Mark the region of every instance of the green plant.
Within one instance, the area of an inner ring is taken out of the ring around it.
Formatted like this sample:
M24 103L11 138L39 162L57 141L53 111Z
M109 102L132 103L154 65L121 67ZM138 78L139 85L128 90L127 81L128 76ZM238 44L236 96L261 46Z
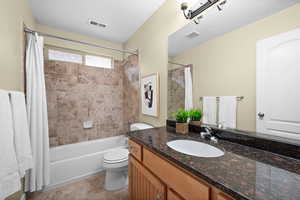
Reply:
M183 109L179 109L176 113L175 116L177 123L187 123L187 121L189 117L189 112Z
M193 109L189 111L189 116L191 121L200 121L202 117L203 113L202 114L202 110L198 109Z

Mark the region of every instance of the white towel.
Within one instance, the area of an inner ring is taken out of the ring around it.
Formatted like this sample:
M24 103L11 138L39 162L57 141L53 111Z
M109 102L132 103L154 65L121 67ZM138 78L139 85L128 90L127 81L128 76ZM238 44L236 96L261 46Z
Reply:
M14 140L13 127L11 109L8 92L0 90L0 138L1 136L0 143L0 200L4 199L8 196L20 190L21 188L20 178L18 170L18 166L14 146Z
M25 173L25 171L33 167L33 160L30 142L28 125L26 108L25 101L25 97L24 93L12 91L10 93L10 101L11 103L14 132L15 150L18 163L19 171L21 177L24 177Z
M236 128L237 107L237 97L235 96L221 96L219 102L219 122L226 128Z
M217 117L217 104L216 97L210 96L206 96L204 97L203 98L203 123L206 124L216 125Z

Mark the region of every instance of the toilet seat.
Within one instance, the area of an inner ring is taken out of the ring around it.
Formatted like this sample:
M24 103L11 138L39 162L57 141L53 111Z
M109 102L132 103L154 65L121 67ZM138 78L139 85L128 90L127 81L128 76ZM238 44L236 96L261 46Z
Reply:
M128 149L122 148L118 149L116 149L109 152L104 155L104 163L110 164L114 164L118 163L127 162L128 160L128 156L129 152Z

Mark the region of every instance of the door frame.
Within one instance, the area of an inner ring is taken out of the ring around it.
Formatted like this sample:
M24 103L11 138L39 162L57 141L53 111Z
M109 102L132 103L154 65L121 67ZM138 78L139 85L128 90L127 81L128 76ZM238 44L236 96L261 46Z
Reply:
M263 57L264 52L263 49L265 42L265 40L258 40L256 44L256 110L255 114L256 128L256 132L261 132L262 129L263 131L263 124L262 122L258 120L258 116L257 116L259 112L262 112L262 107L261 103L262 97L261 95L263 90L262 83L263 83L262 79L263 75Z

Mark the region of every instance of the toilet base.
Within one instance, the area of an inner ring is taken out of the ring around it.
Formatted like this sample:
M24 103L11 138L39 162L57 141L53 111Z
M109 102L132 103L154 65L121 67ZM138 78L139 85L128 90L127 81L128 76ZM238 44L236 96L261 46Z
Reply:
M124 167L108 169L106 169L105 179L105 183L104 186L105 190L110 191L119 190L127 186L128 184L128 166L124 166Z

